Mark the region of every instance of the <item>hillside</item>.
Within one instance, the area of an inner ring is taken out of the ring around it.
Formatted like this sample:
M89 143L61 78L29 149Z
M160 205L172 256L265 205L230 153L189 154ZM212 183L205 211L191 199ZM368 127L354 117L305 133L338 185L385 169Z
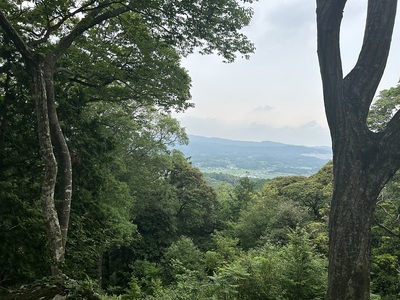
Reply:
M283 175L310 175L315 173L327 162L332 158L332 150L328 147L311 147L285 144L267 141L259 142L240 141L217 138L210 138L192 135L189 135L190 143L186 146L180 146L176 148L182 151L187 157L191 157L192 164L206 173L224 173L242 176L247 175L251 177L262 178L270 178Z

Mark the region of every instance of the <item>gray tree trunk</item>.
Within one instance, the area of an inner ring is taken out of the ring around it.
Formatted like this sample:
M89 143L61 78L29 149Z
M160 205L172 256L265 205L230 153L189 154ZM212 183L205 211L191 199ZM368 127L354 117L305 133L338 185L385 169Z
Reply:
M343 77L339 43L340 37L340 27L346 0L317 0L318 55L323 86L325 110L332 138L334 174L334 187L329 220L329 257L327 300L370 300L370 271L371 229L377 198L382 188L400 167L400 114L398 113L383 131L378 133L371 132L367 126L369 108L384 71L390 47L396 11L397 0L369 0L366 25L363 44L357 63L353 69L347 76Z
M329 221L329 279L327 299L369 299L370 289L370 263L371 241L371 228L374 221L373 217L375 206L375 200L378 196L384 182L375 172L369 169L371 162L365 161L362 157L363 153L350 153L348 146L343 144L342 149L337 149L335 159L336 163L334 167L334 191L331 206Z
M60 271L60 266L64 259L65 250L59 221L54 200L55 187L57 175L57 164L53 149L51 138L47 99L47 94L45 80L45 70L43 62L39 58L31 63L31 68L32 72L36 98L36 110L38 126L38 136L41 154L44 164L44 175L42 181L42 185L40 198L42 210L45 220L47 234L47 238L53 261L51 267L52 275L58 275Z
M69 223L71 207L72 189L72 168L71 157L65 137L60 126L56 109L56 103L54 87L54 75L55 63L52 55L49 55L45 61L45 81L46 89L49 120L52 142L57 152L60 179L59 184L60 195L56 202L57 213L60 225L63 243L64 252L65 252Z

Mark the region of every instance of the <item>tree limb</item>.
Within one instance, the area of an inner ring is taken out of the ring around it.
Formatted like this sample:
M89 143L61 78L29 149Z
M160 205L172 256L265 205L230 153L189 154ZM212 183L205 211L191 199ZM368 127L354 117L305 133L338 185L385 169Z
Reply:
M358 113L360 121L365 122L368 115L369 108L383 74L386 64L391 42L396 12L397 0L388 0L382 1L368 0L368 7L364 38L362 48L355 66L344 80L345 93L350 93L354 108L354 111Z
M343 74L339 43L340 27L343 14L343 10L347 0L329 1L317 0L317 25L318 31L317 35L318 47L318 55L324 94L325 108L327 119L333 136L336 136L335 128L336 128L335 124L339 123L341 118L340 109L340 105L337 105L337 99L341 99Z
M83 18L68 35L64 36L59 42L56 46L53 52L56 60L74 41L86 31L94 26L99 24L104 21L117 16L130 10L128 7L124 6L118 7L100 14L99 13L110 6L104 4L104 3L108 4L108 1L104 1L103 3L98 6L98 9L94 10Z
M388 162L380 167L385 174L384 170L391 170L391 174L394 175L396 171L400 168L400 161L396 158L400 156L400 111L398 111L390 120L384 129L376 134L381 136L379 143L381 145L381 151L376 154L380 157L378 159L381 161L385 161Z
M30 47L25 43L19 34L4 14L2 10L0 8L0 27L2 27L5 32L10 38L13 42L17 49L21 54L25 60L30 61L34 60L34 53Z
M380 223L379 222L375 216L374 217L375 223L381 228L389 234L395 237L400 238L400 233L398 234L397 234L382 224Z
M39 39L29 42L28 44L33 47L47 41L51 34L52 33L61 27L64 22L70 18L76 15L85 11L86 11L87 6L88 7L96 1L94 0L93 0L80 7L71 13L66 15L59 20L55 25L51 26L48 27L43 37Z

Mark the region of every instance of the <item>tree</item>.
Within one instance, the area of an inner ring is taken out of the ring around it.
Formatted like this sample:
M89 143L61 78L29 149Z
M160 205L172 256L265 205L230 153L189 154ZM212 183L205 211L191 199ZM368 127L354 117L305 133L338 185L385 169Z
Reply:
M317 221L322 221L328 209L332 192L332 163L328 162L319 172L309 177L289 177L280 179L272 180L269 184L274 186L278 190L279 194L298 203L307 208L313 218ZM294 178L292 183L284 184L286 180L290 180L290 178ZM285 185L280 186L281 183Z
M344 78L342 68L339 43L341 22L347 0L317 0L318 55L323 86L325 110L331 134L333 151L333 171L334 181L329 223L329 265L327 299L370 299L370 279L371 230L374 220L374 212L378 196L382 188L400 167L400 113L396 113L383 129L376 132L370 130L367 126L367 119L370 106L384 71L390 47L396 11L397 0L378 1L368 0L367 18L362 48L354 68Z
M381 193L377 202L377 210L375 214L375 219L377 224L390 235L396 237L400 237L399 229L400 219L400 201L399 197L400 193L399 186L399 172L397 172L387 184ZM395 87L381 91L371 107L368 118L368 125L370 129L377 132L385 128L391 119L400 108L400 83Z
M400 291L399 281L400 271L400 246L398 242L400 237L400 184L399 172L398 171L385 186L378 199L375 215L376 226L372 227L373 240L371 277L372 281L371 288L377 294L387 299L397 299ZM400 99L400 84L395 87L381 91L371 107L368 118L368 124L372 131L377 131L382 130L399 109Z
M40 157L37 152L38 146L35 136L35 125L31 121L34 116L34 104L30 95L26 88L26 83L29 79L23 75L23 69L16 64L20 59L9 42L0 37L0 63L2 67L2 72L0 76L0 218L0 283L3 287L17 284L22 281L30 281L47 275L44 271L49 265L48 256L43 254L46 252L44 245L46 241L45 230L42 219L40 204L35 200L40 188L40 172L41 168Z
M284 283L283 285L286 289L285 295L287 299L321 299L326 287L326 259L318 255L310 242L310 238L305 231L297 228L289 233L289 242L283 249L283 254L285 258L284 275L283 279Z
M400 220L399 215L400 211L399 184L399 176L397 172L396 174L385 187L382 191L378 202L375 214L376 225L372 229L373 238L371 268L371 288L373 292L379 295L384 299L397 299L400 292L399 277L400 279L400 246L399 242L400 234Z
M35 100L39 143L44 169L40 198L43 214L45 219L48 244L52 254L52 274L57 275L64 260L71 208L72 188L72 167L70 151L57 114L56 73L64 71L76 75L71 79L86 85L93 83L82 80L83 76L61 63L66 56L73 57L75 52L71 51L74 45L83 52L90 53L93 49L90 44L85 42L85 38L96 37L101 41L99 48L108 50L106 58L117 57L119 72L116 76L103 78L102 84L112 89L122 87L133 93L135 84L133 78L123 76L141 65L141 48L133 37L145 39L150 36L162 47L174 47L184 54L191 53L196 47L206 54L216 51L228 61L233 61L237 51L247 56L255 48L238 30L249 23L251 16L251 9L239 6L237 2L232 0L212 1L204 5L203 1L144 1L125 0L111 1L107 0L99 1L90 0L82 1L55 1L45 0L32 2L9 1L0 5L0 26L6 39L10 40L24 61L25 71L32 77L32 87ZM184 109L189 96L181 97L174 92L165 99L148 97L142 93L140 100L147 99L168 109L173 108ZM54 195L58 181L60 198L57 206ZM137 37L132 33L145 31L136 29L147 28L147 35ZM133 62L128 57L139 58ZM131 99L129 93L122 94ZM129 27L133 23L138 26Z
M177 223L178 234L192 238L195 243L199 244L200 240L203 244L210 238L210 234L215 230L217 222L216 217L216 194L212 187L207 183L199 169L194 167L185 159L181 153L177 151L173 151L172 156L172 167L168 172L169 183L172 187L171 194L175 209L175 215Z
M368 125L370 129L377 132L384 129L395 114L399 110L400 104L400 83L396 86L386 90L380 91L379 95L372 105L368 117Z
M255 193L247 205L240 210L238 220L231 224L234 236L238 238L240 247L246 250L262 245L267 241L283 243L287 242L287 233L290 228L294 229L297 226L305 224L310 219L305 209L290 199L278 194L274 186L274 180L265 185L260 193Z

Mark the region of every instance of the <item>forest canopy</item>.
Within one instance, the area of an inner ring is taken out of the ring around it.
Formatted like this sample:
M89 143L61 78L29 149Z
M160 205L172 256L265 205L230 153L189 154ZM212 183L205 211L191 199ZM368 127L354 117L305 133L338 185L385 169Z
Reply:
M70 299L300 299L322 299L326 291L328 239L327 226L332 194L332 162L310 177L296 176L280 177L261 184L248 178L235 178L234 183L220 182L212 186L181 152L173 149L175 144L189 142L185 131L171 115L171 111L183 111L194 104L190 101L190 77L180 63L182 57L196 51L205 54L217 53L227 63L239 56L249 57L255 47L239 30L249 24L252 14L251 1L216 0L198 1L161 0L73 1L13 1L0 2L0 297L14 300L24 289L32 298L64 296ZM399 294L399 227L395 217L399 207L398 177L394 177L381 195L373 229L372 292L377 299L395 299ZM378 120L371 114L371 128L381 126ZM376 101L377 110L387 105ZM381 99L394 94L381 93Z

